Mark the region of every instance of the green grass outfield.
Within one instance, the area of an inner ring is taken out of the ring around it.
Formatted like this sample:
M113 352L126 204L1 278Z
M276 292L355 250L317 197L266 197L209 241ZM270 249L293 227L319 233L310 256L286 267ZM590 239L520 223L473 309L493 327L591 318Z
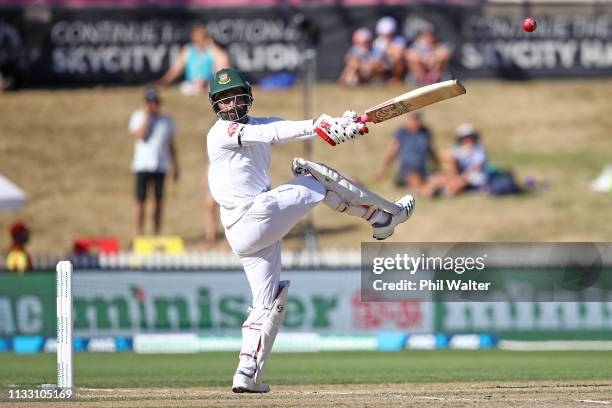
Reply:
M480 351L461 351L445 350L439 351L367 352L276 353L272 356L266 378L271 384L284 385L331 384L365 384L443 382L514 381L599 381L612 380L612 351L550 352L517 352L496 350ZM189 387L228 386L237 360L237 353L209 353L174 355L140 355L129 353L99 354L77 354L75 358L75 382L78 387L105 388L164 387ZM55 383L55 354L24 355L0 354L0 388L13 384L21 386Z

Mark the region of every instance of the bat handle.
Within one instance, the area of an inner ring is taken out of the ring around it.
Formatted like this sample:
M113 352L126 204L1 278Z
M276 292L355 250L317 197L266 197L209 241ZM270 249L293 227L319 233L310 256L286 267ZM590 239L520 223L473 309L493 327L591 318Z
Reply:
M369 120L367 114L362 114L357 118L357 122L362 123L367 123Z

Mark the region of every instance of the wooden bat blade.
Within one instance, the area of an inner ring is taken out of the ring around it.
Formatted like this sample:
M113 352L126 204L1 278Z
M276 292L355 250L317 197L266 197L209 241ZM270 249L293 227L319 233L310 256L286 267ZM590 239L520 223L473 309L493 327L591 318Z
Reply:
M438 102L458 96L466 93L466 90L459 80L455 79L421 87L381 103L366 110L365 113L368 122L379 123L387 120Z

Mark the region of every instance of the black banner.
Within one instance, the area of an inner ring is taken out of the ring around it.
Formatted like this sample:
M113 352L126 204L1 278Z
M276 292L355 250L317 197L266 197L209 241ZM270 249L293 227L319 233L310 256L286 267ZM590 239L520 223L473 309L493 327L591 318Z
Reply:
M399 24L399 33L410 40L422 27L433 26L441 40L454 50L449 69L453 76L462 78L475 77L528 78L553 77L591 77L609 75L612 64L612 15L604 9L585 8L580 12L550 14L537 16L538 28L534 33L525 33L521 28L522 14L519 9L496 9L491 7L456 5L413 4L398 6L334 6L219 9L155 8L122 9L18 8L0 8L0 61L3 71L15 72L26 86L118 84L134 84L152 81L160 78L188 39L191 25L196 22L206 22L214 39L229 52L232 63L255 80L279 71L298 72L303 64L303 51L311 46L317 50L317 73L319 79L335 80L341 72L345 53L351 45L351 33L359 27L368 27L373 30L380 16L393 16Z

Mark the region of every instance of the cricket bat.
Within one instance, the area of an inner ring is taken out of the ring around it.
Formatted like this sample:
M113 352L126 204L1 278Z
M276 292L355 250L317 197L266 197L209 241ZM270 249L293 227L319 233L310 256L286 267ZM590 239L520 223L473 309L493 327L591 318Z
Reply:
M360 115L358 121L364 123L368 122L379 123L435 103L461 95L466 93L466 90L459 80L454 79L421 87L376 105L366 110L364 114Z

